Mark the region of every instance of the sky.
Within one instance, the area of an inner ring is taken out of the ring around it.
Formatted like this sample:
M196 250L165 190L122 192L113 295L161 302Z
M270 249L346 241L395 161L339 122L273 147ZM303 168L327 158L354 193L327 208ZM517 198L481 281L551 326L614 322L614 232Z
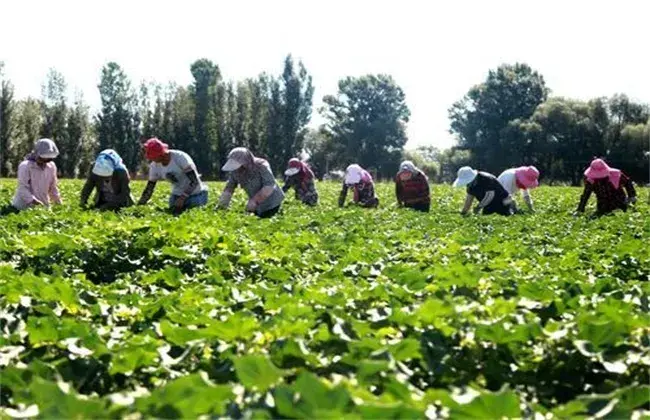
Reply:
M0 0L0 61L5 61L5 72L15 85L17 97L39 96L48 69L54 67L64 75L72 92L79 89L92 107L99 108L98 85L101 67L108 61L117 61L136 84L142 80L191 84L190 64L198 58L209 58L219 65L225 79L241 80L264 71L279 74L287 53L303 61L313 78L315 88L313 126L324 122L317 112L322 96L335 93L339 78L375 73L390 73L405 92L410 114L407 149L429 144L445 149L455 142L449 131L448 108L474 85L483 82L489 70L503 63L525 62L541 73L555 96L585 99L622 92L635 99L650 103L649 2L642 0L591 1L573 0L518 1L494 0L402 0L398 1L334 0L240 0L222 1L184 0L180 1L118 0L105 1L37 0Z

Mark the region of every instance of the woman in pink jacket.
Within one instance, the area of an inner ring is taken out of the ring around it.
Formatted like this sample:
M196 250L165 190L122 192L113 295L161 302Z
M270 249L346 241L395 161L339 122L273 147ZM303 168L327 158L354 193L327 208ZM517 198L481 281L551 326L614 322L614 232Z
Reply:
M18 167L17 175L18 181L18 186L11 205L2 209L2 213L13 213L30 208L38 206L49 207L51 203L58 204L62 203L58 187L57 169L56 165L53 161L59 154L58 148L52 140L43 138L37 141L33 150Z

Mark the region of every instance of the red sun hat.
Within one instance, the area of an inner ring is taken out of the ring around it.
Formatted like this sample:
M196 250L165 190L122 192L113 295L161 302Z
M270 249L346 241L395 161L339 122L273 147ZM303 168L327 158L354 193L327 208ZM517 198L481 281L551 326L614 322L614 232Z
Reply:
M169 150L168 145L157 138L151 138L146 141L144 145L145 155L146 159L151 161L159 158L166 154Z

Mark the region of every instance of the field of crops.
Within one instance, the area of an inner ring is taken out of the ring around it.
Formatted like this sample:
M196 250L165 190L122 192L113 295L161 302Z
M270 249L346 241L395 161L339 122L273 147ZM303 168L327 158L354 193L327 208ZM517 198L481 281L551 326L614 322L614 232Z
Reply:
M167 185L158 185L153 205L129 209L118 215L81 211L77 205L80 182L63 181L62 190L67 204L52 211L37 210L0 219L0 416L66 418L227 416L237 418L423 418L582 417L639 418L650 410L649 366L650 216L646 190L639 189L640 201L635 210L594 220L570 217L579 199L580 189L543 187L534 192L538 213L507 218L458 215L465 192L446 186L433 187L434 203L430 215L395 209L392 184L378 185L381 209L337 208L338 184L320 184L322 206L308 209L288 196L282 214L268 221L245 215L243 191L237 192L231 211L195 210L176 219L158 210L166 203ZM10 201L14 181L0 181L0 201ZM215 202L221 185L211 184L211 203Z

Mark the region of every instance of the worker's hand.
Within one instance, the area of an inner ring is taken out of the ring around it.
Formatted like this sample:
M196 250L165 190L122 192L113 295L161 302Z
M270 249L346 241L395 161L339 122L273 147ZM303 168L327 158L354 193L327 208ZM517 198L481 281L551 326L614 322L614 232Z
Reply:
M475 214L477 214L483 209L479 206L475 206L473 210L474 215Z
M176 211L178 212L182 211L187 198L188 197L184 196L180 195L175 201L174 206Z
M632 197L629 197L627 201L628 201L628 204L635 204L637 200L636 196Z
M34 198L31 204L32 207L38 206L42 206L44 205L43 202L42 202L36 198Z

